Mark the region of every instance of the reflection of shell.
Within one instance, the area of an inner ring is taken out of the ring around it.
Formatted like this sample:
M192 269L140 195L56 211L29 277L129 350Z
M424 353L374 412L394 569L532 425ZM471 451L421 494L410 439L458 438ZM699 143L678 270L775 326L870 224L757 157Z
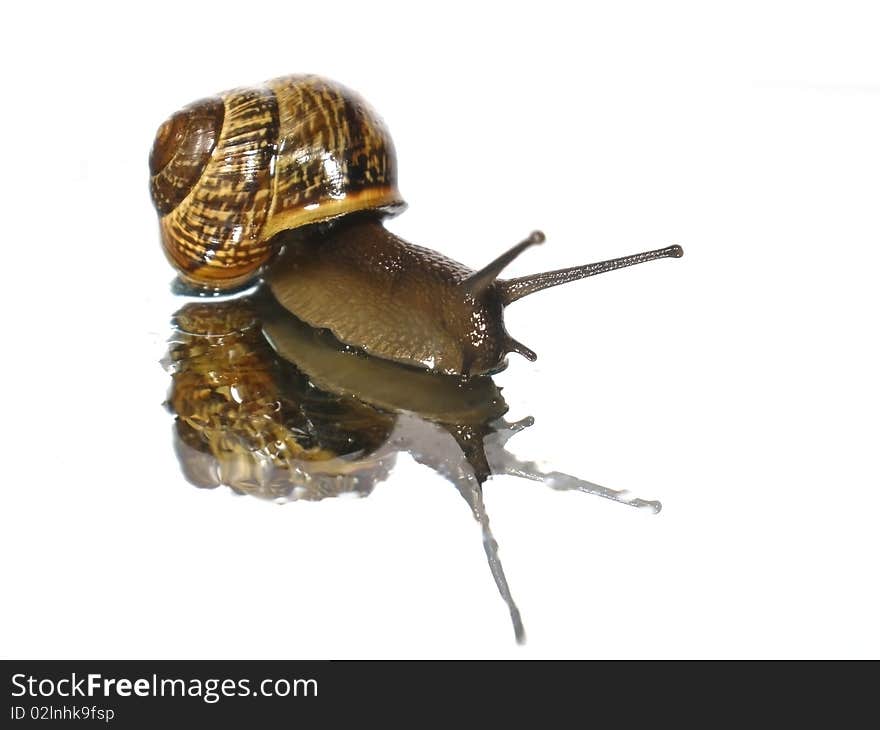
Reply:
M397 189L395 152L389 134L380 118L357 94L339 84L314 76L299 75L279 78L254 87L235 89L195 103L176 113L159 128L150 159L152 197L159 215L163 249L182 277L191 283L221 289L234 287L251 278L274 252L269 240L278 232L368 209L400 210L404 204Z
M263 498L279 500L297 499L316 500L348 494L367 496L376 484L386 479L396 460L395 454L386 454L372 459L368 457L351 460L331 457L325 460L282 458L279 453L271 450L252 450L216 441L205 443L206 433L192 428L178 420L174 434L175 450L185 477L194 485L207 488L228 485L238 492Z
M169 351L173 379L167 407L177 416L175 427L176 447L187 478L198 486L214 487L224 483L238 490L262 496L316 499L353 491L367 493L374 483L386 478L394 457L370 457L386 440L394 422L391 417L351 399L341 398L315 389L297 369L276 356L264 338L246 301L188 305L175 315L177 330Z

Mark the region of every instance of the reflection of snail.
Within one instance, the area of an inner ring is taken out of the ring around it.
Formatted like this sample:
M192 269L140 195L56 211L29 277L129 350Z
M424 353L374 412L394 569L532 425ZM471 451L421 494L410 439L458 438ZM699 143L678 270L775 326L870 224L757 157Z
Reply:
M502 315L503 306L545 288L657 258L682 256L682 248L675 246L600 263L507 280L497 279L503 268L528 247L544 240L538 231L478 272L434 252L405 242L385 229L381 219L405 207L397 188L396 158L390 136L377 115L353 91L316 76L291 76L201 100L176 113L159 128L150 159L152 198L159 214L162 241L167 256L186 282L217 291L236 287L256 277L283 246L286 253L264 274L281 305L310 325L331 330L338 339L376 356L449 374L470 375L501 369L507 352L517 352L533 360L536 354L506 334Z
M518 638L523 636L519 614L508 589L482 500L481 485L491 475L512 475L543 482L556 489L576 489L656 511L660 503L643 501L558 472L548 472L507 452L504 444L514 433L531 424L531 418L514 424L502 419L508 407L491 378L479 375L464 382L373 358L341 345L325 332L313 329L293 318L262 288L252 296L224 302L187 304L177 314L168 358L173 380L167 404L176 417L175 430L176 447L187 479L199 486L228 485L240 492L276 499L321 499L346 493L369 494L375 484L385 479L401 451L450 480L465 498L483 529L484 544L495 581L511 612Z

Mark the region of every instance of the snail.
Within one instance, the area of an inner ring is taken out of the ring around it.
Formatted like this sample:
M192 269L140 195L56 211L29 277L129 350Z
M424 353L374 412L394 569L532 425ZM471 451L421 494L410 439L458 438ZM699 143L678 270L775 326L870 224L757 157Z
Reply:
M528 295L550 287L659 258L683 256L682 247L675 245L626 257L506 280L498 278L503 269L525 250L545 240L538 230L484 267L475 271L434 251L408 243L384 228L384 219L402 211L406 205L398 190L396 153L385 124L358 94L337 83L314 75L293 75L272 80L258 86L231 90L184 107L160 126L150 155L151 193L160 221L160 235L166 256L187 284L210 291L231 291L263 276L277 300L288 311L312 327L330 330L339 341L384 359L459 377L496 372L505 366L507 353L515 352L533 361L537 354L507 334L503 320L504 307Z

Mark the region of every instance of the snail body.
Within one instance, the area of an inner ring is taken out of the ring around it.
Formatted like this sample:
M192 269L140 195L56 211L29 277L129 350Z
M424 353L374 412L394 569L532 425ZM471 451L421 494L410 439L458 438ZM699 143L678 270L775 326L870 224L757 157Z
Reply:
M659 257L680 255L678 246L591 265L508 280L497 279L498 272L525 249L544 240L543 234L537 231L483 269L475 271L432 250L408 243L386 229L379 219L360 213L295 238L265 276L275 297L290 312L313 327L329 329L342 342L356 346L374 356L450 375L479 375L503 369L507 353L515 352L533 361L536 353L509 335L503 323L503 308L509 303L541 289Z
M159 128L150 159L152 197L159 215L163 249L184 282L213 291L232 290L263 274L277 300L287 310L313 327L330 329L340 341L381 358L455 376L490 373L504 368L506 354L514 351L534 361L536 354L507 334L503 321L503 307L541 289L658 258L682 256L682 248L675 246L603 262L507 280L498 279L502 269L526 249L545 240L537 231L483 268L475 271L434 251L408 243L385 229L383 220L406 207L398 188L395 147L382 121L357 94L340 85L316 76L287 76L253 88L237 89L194 103L174 115Z
M403 241L382 226L380 221L358 217L287 245L277 265L265 274L271 290L280 304L310 326L329 329L339 341L356 345L371 355L448 374L481 373L498 369L508 350L519 347L504 331L501 302L490 294L475 297L458 290L458 284L472 272L462 265L435 252Z

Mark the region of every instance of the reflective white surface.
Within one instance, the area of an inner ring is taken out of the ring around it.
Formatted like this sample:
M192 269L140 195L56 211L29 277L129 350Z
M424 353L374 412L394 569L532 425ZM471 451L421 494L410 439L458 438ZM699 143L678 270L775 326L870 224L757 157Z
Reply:
M5 228L4 497L0 515L0 656L37 658L606 657L878 657L878 549L878 266L880 262L880 47L876 44L877 11L867 2L807 10L797 3L742 3L729 16L689 2L570 11L567 4L452 11L431 17L429 38L423 9L351 5L338 14L334 41L316 29L279 44L277 31L237 52L208 53L218 33L163 49L160 34L171 13L184 25L225 16L218 6L127 9L126 19L102 10L56 9L52 25L31 11L2 53L18 112L3 114ZM364 499L277 505L190 486L182 478L171 448L171 418L161 407L169 380L159 364L173 302L147 187L147 157L156 126L176 108L207 93L293 71L321 72L357 89L380 111L394 135L408 211L390 225L396 233L477 267L538 227L549 241L511 266L512 276L680 243L686 255L574 284L513 304L505 315L510 333L540 355L534 365L516 357L499 377L513 419L533 415L537 424L510 441L510 450L595 482L664 502L659 516L506 476L487 483L484 498L508 579L527 628L529 644L518 648L486 564L478 526L453 486L403 457L393 478ZM254 17L295 24L296 7L253 4Z

